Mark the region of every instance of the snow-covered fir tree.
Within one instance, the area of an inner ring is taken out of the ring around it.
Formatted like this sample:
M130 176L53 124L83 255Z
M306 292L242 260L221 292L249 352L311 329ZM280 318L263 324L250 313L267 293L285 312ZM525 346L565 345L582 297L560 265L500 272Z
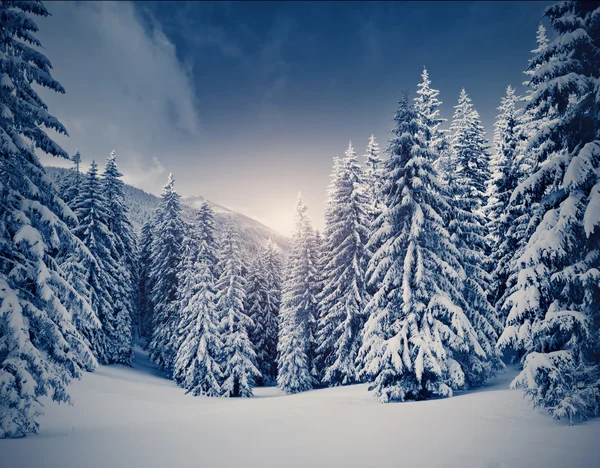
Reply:
M546 408L553 417L566 419L571 423L576 419L598 414L600 410L600 254L600 118L597 111L600 86L600 68L598 64L598 51L600 47L600 8L596 2L562 2L546 8L546 14L557 35L531 62L532 82L536 87L530 98L527 110L536 109L541 120L553 111L556 115L530 139L528 146L536 149L541 162L515 192L534 193L540 199L537 216L540 220L517 261L519 268L516 286L506 303L510 307L505 329L498 343L500 348L514 348L522 357L523 369L511 386L523 388L535 407Z
M196 212L196 218L199 247L199 258L204 261L210 266L213 276L217 279L220 273L218 261L218 257L219 247L215 235L215 217L214 212L209 203L205 199Z
M136 263L138 267L137 279L138 283L137 296L138 301L137 308L137 313L135 316L135 329L138 336L147 339L151 336L152 308L151 296L152 286L151 280L152 252L153 230L152 228L153 220L149 219L142 227L139 239L138 257Z
M263 368L268 358L266 346L265 325L266 313L267 289L266 274L261 256L258 255L251 260L246 277L246 295L244 308L247 314L253 323L248 332L253 348L256 353L256 360L259 370ZM256 381L256 385L265 385L265 378L261 375Z
M418 84L417 97L414 98L414 105L419 119L423 134L421 137L428 142L432 151L437 155L448 148L448 145L445 136L445 132L439 127L447 120L439 116L439 108L442 103L438 98L439 91L431 87L431 81L427 69L424 68L421 76L423 81Z
M74 165L71 169L67 177L63 179L58 189L60 196L70 208L78 195L83 178L80 170L81 158L81 153L78 151L70 158Z
M57 402L69 402L67 387L71 379L80 377L82 370L93 370L96 362L84 339L72 323L73 315L87 316L90 320L95 317L89 303L74 289L57 263L56 252L62 250L86 249L70 231L67 223L75 220L72 212L57 195L32 148L37 148L51 155L68 159L68 155L46 133L47 128L66 135L64 126L50 114L32 83L64 94L62 86L52 78L50 61L41 53L41 44L35 37L38 28L31 16L49 16L48 12L40 2L3 1L0 5L0 150L0 297L0 438L19 437L38 431L37 419L42 413L41 397L46 396Z
M370 317L366 324L364 337L358 360L362 375L372 381L372 387L381 401L429 398L433 396L451 396L453 390L465 387L472 354L485 361L486 355L464 310L465 302L462 295L462 284L465 279L460 253L453 243L445 226L451 206L447 201L432 163L435 158L426 142L422 141L419 116L405 95L395 116L396 127L390 144L383 192L387 210L375 236L384 240L369 264L373 280L378 280L381 286L366 307Z
M370 230L370 200L366 193L362 169L358 163L355 151L350 144L345 154L345 158L335 166L339 174L334 174L334 183L327 203L323 267L323 290L320 295L320 314L317 341L319 345L317 352L320 358L322 369L321 382L330 386L349 384L357 381L355 362L362 339L362 331L365 321L364 307L368 299L365 282L365 274L370 255L366 247Z
M279 315L281 303L282 285L281 273L282 275L281 253L276 244L270 238L260 256L266 284L266 291L263 324L263 348L254 348L257 353L258 366L264 379L265 383L270 384L276 382L277 374L277 347Z
M110 216L107 207L108 203L103 193L96 163L92 161L91 167L85 177L77 199L72 204L79 223L72 231L85 245L93 257L79 257L78 271L73 271L74 277L83 274L84 287L90 303L102 325L102 330L97 332L93 327L90 331L86 323L78 326L90 341L96 357L103 363L131 363L132 356L131 345L131 334L126 315L130 311L124 307L124 299L127 293L126 288L129 278L119 263L115 237L108 226ZM72 263L68 263L63 266L68 270Z
M439 94L439 90L432 88L428 72L425 67L421 75L422 80L418 85L417 95L414 99L415 109L420 120L423 134L421 137L427 142L435 156L434 167L437 171L440 177L450 186L454 184L454 162L452 158L451 149L446 135L447 131L440 128L446 120L440 116L439 108L442 103L438 98Z
M500 112L494 125L494 152L491 162L492 177L489 182L488 193L488 203L485 209L488 223L488 233L492 252L491 256L492 274L491 295L494 305L503 295L506 282L508 278L509 265L516 248L514 244L514 237L506 235L515 221L516 213L509 204L512 193L522 178L521 170L518 159L518 151L521 138L519 134L520 128L520 112L517 108L518 97L513 87L507 86L506 95L501 99Z
M195 294L198 283L197 272L197 264L199 252L199 232L198 225L194 222L183 221L184 234L181 246L180 260L177 269L177 285L176 298L171 304L169 313L172 317L171 334L169 346L176 353L184 338L182 332L188 328L195 315L194 313L188 313L187 305Z
M520 176L519 183L531 176L550 155L559 148L559 143L551 140L544 140L539 143L536 135L556 118L556 111L553 105L543 111L538 108L543 102L537 105L528 105L538 88L538 83L531 79L536 70L555 59L551 56L543 55L549 43L544 26L540 24L536 34L537 46L532 52L534 58L529 61L529 65L524 73L528 76L528 80L524 84L528 87L523 99L526 106L519 120L517 132L521 138L519 142L515 164ZM498 264L498 271L494 274L499 278L494 282L497 285L495 303L499 318L504 322L509 313L511 306L507 300L515 290L520 269L518 260L522 254L526 244L540 222L541 211L538 206L545 195L544 191L526 191L519 189L512 192L509 202L509 216L511 221L503 235L504 245L499 248L504 251L512 250L511 259L506 263ZM504 284L501 283L500 274L506 277Z
M381 197L383 174L382 175L383 163L380 154L379 146L373 134L371 135L364 157L364 169L363 174L365 193L369 202L369 220L371 225L383 210L383 203Z
M256 354L249 339L248 332L254 324L244 311L245 291L245 280L242 275L242 263L239 242L239 235L234 224L233 220L229 220L225 227L220 241L221 245L219 256L219 269L221 273L216 285L217 312L220 320L220 330L223 342L222 356L223 362L223 372L222 395L226 397L248 397L252 396L256 378L260 377L260 372L256 366Z
M288 393L295 393L311 389L316 380L313 371L314 342L313 333L318 307L318 278L315 264L317 257L314 232L302 196L298 194L296 205L296 225L292 238L290 251L286 264L283 285L278 337L278 367L277 386Z
M155 224L153 232L151 281L152 285L151 299L153 308L152 327L152 335L149 345L152 358L167 375L171 374L173 362L177 349L174 349L174 332L179 323L178 311L175 305L178 287L178 269L181 259L181 246L184 234L184 228L181 216L181 209L180 197L174 187L174 178L171 173L167 183L164 187L160 203L155 216Z
M130 364L133 358L132 345L132 318L135 314L135 296L137 279L136 256L137 247L132 225L128 218L128 208L124 198L122 175L117 168L115 151L113 149L107 158L102 180L102 191L106 201L107 219L107 225L115 240L114 251L115 260L118 265L120 281L118 302L112 304L116 311L115 338L119 342L114 344L120 349L115 349L115 362Z
M451 162L457 187L461 188L459 196L468 212L477 212L487 204L486 185L490 177L489 159L488 148L484 130L480 120L479 114L473 105L471 100L463 88L459 96L450 128L451 136L450 140L451 148Z
M183 255L185 259L185 270L179 285L185 292L178 301L180 308L180 320L178 334L180 341L175 359L173 378L181 386L194 395L218 396L222 394L221 384L223 380L221 354L223 344L221 337L216 307L215 284L216 245L214 241L214 218L211 207L204 201L197 213L196 225L192 227L193 234L188 236L183 245Z
M491 176L487 143L478 113L474 108L464 88L460 94L450 129L452 133L451 138L450 160L453 166L447 169L454 173L445 179L446 185L445 190L452 206L451 216L447 225L453 244L459 249L461 261L466 277L462 284L462 292L465 303L464 311L477 333L479 342L485 353L483 357L473 354L469 358L470 363L466 368L466 381L469 386L478 386L503 366L494 345L502 328L501 322L497 319L494 307L489 302L491 291L491 278L488 272L491 268L488 257L490 248L484 211L487 205L487 186Z

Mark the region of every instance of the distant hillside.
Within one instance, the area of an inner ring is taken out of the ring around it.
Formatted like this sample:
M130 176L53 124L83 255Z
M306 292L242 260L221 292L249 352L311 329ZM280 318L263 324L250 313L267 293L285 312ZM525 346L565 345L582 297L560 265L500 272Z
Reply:
M244 256L253 255L268 241L269 237L280 247L284 256L288 253L289 239L255 220L239 213L234 212L222 206L208 200L215 213L215 221L217 232L220 233L226 221L230 218L234 219L239 230ZM138 234L144 222L152 217L160 198L125 183L125 200L128 205L130 221ZM184 218L189 221L193 219L194 211L205 199L200 196L182 197L183 212ZM57 185L70 169L51 167L45 167L49 176Z

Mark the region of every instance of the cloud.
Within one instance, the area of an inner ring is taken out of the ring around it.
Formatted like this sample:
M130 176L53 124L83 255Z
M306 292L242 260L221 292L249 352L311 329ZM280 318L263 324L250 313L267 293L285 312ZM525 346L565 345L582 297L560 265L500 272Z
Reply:
M196 97L190 74L190 65L178 60L175 47L162 31L157 20L145 26L132 3L126 2L99 2L53 3L47 5L52 17L37 20L40 31L38 35L54 68L53 75L65 88L66 94L62 95L44 90L40 91L52 114L61 120L68 130L70 137L54 136L58 143L71 155L79 148L86 165L94 158L101 164L112 149L116 150L121 171L126 174L126 180L141 188L155 192L162 185L169 158L188 153L202 137L201 123L196 106ZM57 160L47 156L41 158L45 164L58 164Z

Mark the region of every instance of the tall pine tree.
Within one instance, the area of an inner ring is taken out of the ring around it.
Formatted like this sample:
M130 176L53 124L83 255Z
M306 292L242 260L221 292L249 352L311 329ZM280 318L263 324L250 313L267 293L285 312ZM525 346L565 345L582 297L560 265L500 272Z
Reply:
M138 282L137 295L138 300L135 327L137 335L142 338L149 340L152 328L152 313L153 309L151 296L152 288L152 277L151 273L152 267L153 219L149 219L143 224L139 239L138 257L136 262L138 266L138 271L137 278Z
M461 254L454 245L446 228L446 217L451 210L432 164L435 158L428 145L421 137L423 133L418 115L405 96L395 116L396 127L390 144L383 192L387 208L376 235L384 241L369 263L373 281L379 281L380 287L367 306L370 317L365 327L365 335L359 355L361 374L373 382L372 387L383 403L392 400L421 399L436 396L451 396L453 390L465 387L470 355L474 354L485 360L486 355L465 312L461 286L466 276L460 262Z
M178 335L180 339L174 365L174 380L189 392L195 395L220 396L222 392L221 384L223 379L221 356L223 345L220 332L216 306L216 290L214 273L216 264L216 245L214 241L214 223L212 210L205 201L198 211L196 219L196 225L192 227L193 232L184 243L185 272L179 287L185 291L179 300L180 320Z
M375 219L379 216L383 208L381 196L382 184L383 176L382 172L383 168L383 163L381 159L379 145L376 141L374 135L371 135L364 157L364 167L363 176L366 195L369 202L369 222L373 225Z
M68 159L68 155L45 133L48 128L66 135L66 130L58 120L48 113L47 107L32 86L33 83L57 92L64 93L62 86L52 78L50 61L43 55L41 45L34 35L39 29L30 15L46 17L50 14L40 2L3 1L0 5L0 222L0 438L19 437L38 430L37 418L42 412L40 397L47 396L57 402L69 402L67 387L72 378L79 378L83 369L92 370L96 362L84 339L72 323L73 313L94 317L88 302L72 286L57 263L56 254L59 249L86 249L69 231L67 222L74 222L73 214L55 192L33 149L37 148L51 155Z
M503 366L495 348L495 344L501 329L501 323L497 320L494 307L489 302L491 291L491 278L488 272L491 268L489 260L490 247L488 238L486 218L484 214L487 203L487 185L491 176L487 143L478 113L473 106L464 88L460 94L450 129L452 133L450 155L453 173L447 180L448 184L445 190L450 196L452 211L448 226L453 244L459 249L461 261L466 274L463 284L462 294L466 302L465 313L478 334L478 340L484 351L483 359L475 353L469 356L470 364L466 369L466 381L469 386L476 386L481 384Z
M249 330L249 336L256 354L256 359L259 370L263 368L267 362L268 356L266 345L266 336L265 323L266 317L267 287L266 275L260 254L253 258L250 263L246 279L246 296L244 309L254 324ZM265 385L265 379L261 371L261 375L256 382L259 385Z
M102 189L106 202L106 207L108 216L107 225L115 240L115 249L113 254L118 265L120 281L117 286L119 290L118 302L114 302L113 306L116 310L115 336L117 341L114 361L129 365L133 360L132 343L132 318L135 314L135 289L137 281L136 254L137 247L132 225L128 217L128 208L125 202L122 175L117 168L115 151L113 150L107 159L102 180Z
M519 268L517 283L506 303L510 308L504 332L499 341L499 347L516 349L523 358L523 370L512 383L512 387L521 387L536 407L544 407L554 418L566 418L571 424L575 419L597 414L600 410L600 272L600 118L598 113L600 86L600 69L597 64L600 47L600 8L596 2L562 2L545 9L556 36L532 61L530 68L533 72L531 80L536 87L528 104L528 110L535 109L540 119L554 113L554 117L529 140L529 147L534 148L542 161L516 191L534 193L539 200L536 217L540 220L517 261Z
M542 140L538 144L537 133L548 126L556 117L556 109L552 105L547 109L542 111L539 107L544 103L529 105L540 84L531 79L536 70L555 59L551 56L542 55L549 43L544 26L540 24L537 31L537 47L532 51L534 58L529 60L529 65L524 73L528 76L527 90L522 99L527 104L519 120L517 132L521 138L518 147L515 165L520 175L519 183L530 177L559 146L557 142L550 140ZM496 293L496 307L499 318L505 323L511 307L508 298L515 292L520 268L518 260L522 254L528 240L535 230L540 220L540 214L539 205L544 196L544 191L521 190L521 185L513 191L509 201L509 215L512 220L503 236L505 245L502 249L513 250L510 260L505 264L498 264L499 272L507 278L503 286L499 275L495 282L497 286Z
M488 234L492 249L491 262L493 266L492 279L492 300L495 305L503 295L506 282L508 278L510 261L516 249L515 239L512 235L506 236L516 219L516 212L510 204L510 196L522 178L521 169L519 165L518 151L521 138L519 134L520 128L520 113L516 106L518 100L514 88L508 86L505 97L501 98L500 112L495 123L494 144L494 155L491 161L492 173L488 188L489 196L486 212L488 220Z
M122 299L124 292L123 283L125 279L117 259L116 240L108 225L109 213L107 207L107 201L103 193L96 163L92 161L91 167L85 177L77 199L72 203L79 222L72 232L85 244L92 257L83 257L78 259L82 268L81 273L74 271L73 276L82 275L85 291L94 310L102 325L102 330L88 329L87 324L80 328L90 341L96 357L104 364L116 362L131 363L131 345L123 335L123 330L120 326L122 322L122 314L129 311L124 310ZM80 267L70 262L67 266Z
M149 345L152 358L167 375L171 375L173 362L177 349L174 349L174 334L179 323L178 311L175 305L178 287L178 269L181 259L181 248L184 232L183 222L181 218L181 210L180 198L174 187L174 177L170 173L168 183L164 186L160 204L156 211L154 235L152 246L152 269L151 273L152 289L151 298L153 307L152 330L152 337Z
M357 161L356 154L350 143L346 153L346 157L336 165L338 174L334 174L334 182L328 203L325 232L324 253L323 290L320 296L320 314L318 334L319 347L317 351L320 356L322 368L322 382L328 385L341 385L353 383L358 379L355 362L361 344L363 327L365 320L364 308L368 298L365 281L365 274L370 255L366 247L370 230L370 201L366 193L362 170Z
M62 180L58 190L61 197L69 207L71 207L79 192L83 178L80 169L81 159L81 155L78 150L74 156L70 158L74 165L70 170L67 176Z
M283 285L278 337L278 370L277 383L279 388L289 393L295 393L311 389L316 380L313 371L314 342L313 333L318 307L317 291L319 287L316 266L317 255L314 234L302 196L298 194L296 205L296 225L292 240L291 249L287 260Z
M263 355L258 361L259 368L266 383L270 384L276 382L277 374L277 348L279 315L281 303L282 287L282 275L281 255L280 250L270 238L261 254L262 269L265 276L266 290L263 325L263 349L255 348L257 352L261 351Z
M225 227L221 240L221 248L219 256L219 268L221 272L216 285L217 291L217 308L220 319L220 328L223 341L223 372L224 380L222 386L223 396L230 397L252 397L255 380L261 375L256 366L256 355L248 336L248 330L253 326L253 322L246 314L244 310L245 290L245 281L242 275L242 264L239 243L239 235L231 219Z
M486 205L486 184L490 178L489 157L485 133L478 113L474 107L471 100L463 88L460 93L458 101L450 128L451 135L452 165L457 186L461 188L459 196L463 202L464 208L473 213L478 211Z

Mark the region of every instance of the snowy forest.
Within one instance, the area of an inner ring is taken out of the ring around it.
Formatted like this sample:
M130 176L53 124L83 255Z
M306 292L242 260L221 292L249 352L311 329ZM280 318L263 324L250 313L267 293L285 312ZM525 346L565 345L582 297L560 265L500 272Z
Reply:
M105 155L67 154L49 135L68 131L41 99L35 85L65 94L38 39L35 19L49 14L42 2L1 0L0 11L0 438L19 438L39 431L43 397L70 403L70 383L105 365L133 365L135 344L143 347L164 375L191 396L219 398L252 397L257 387L273 385L289 395L321 388L366 383L372 396L383 403L435 399L484 386L510 364L520 368L509 387L521 391L534 409L574 425L600 412L600 7L597 2L567 1L548 7L537 31L531 31L532 57L523 65L525 93L519 96L512 85L499 97L492 142L488 141L479 114L466 88L460 92L452 115L440 115L441 95L426 68L412 93L401 89L389 140L384 144L367 135L364 142L350 142L342 156L333 158L322 233L313 227L310 212L300 192L295 207L295 231L284 249L270 239L256 251L245 250L234 218L217 229L213 207L205 200L186 220L174 174L168 177L158 205L138 232L132 224L117 152L107 147ZM72 169L55 184L38 158L40 151L72 162ZM79 168L86 159L91 165L86 173Z

